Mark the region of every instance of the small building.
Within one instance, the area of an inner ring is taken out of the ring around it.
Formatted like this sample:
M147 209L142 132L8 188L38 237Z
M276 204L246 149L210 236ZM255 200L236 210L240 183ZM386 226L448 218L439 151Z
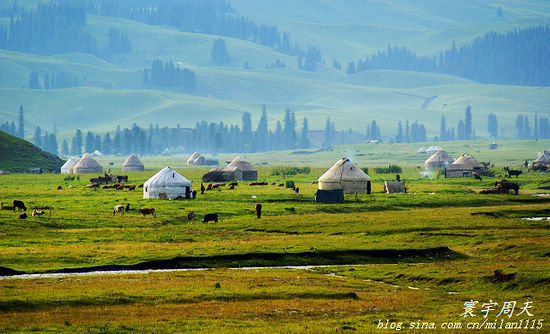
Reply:
M252 167L247 161L240 157L236 157L229 165L223 168L215 168L211 169L208 173L204 174L202 178L203 182L226 182L235 180L236 181L257 181L257 170Z
M343 158L338 161L318 179L318 190L331 190L342 189L344 194L371 194L371 180L369 176L347 158Z
M544 150L544 152L538 156L536 160L533 163L533 167L536 167L548 165L550 164L550 150Z
M441 147L436 145L433 145L431 146L426 149L426 153L431 154L433 154L437 152L437 151L441 151L442 149Z
M101 173L103 172L103 168L90 154L86 153L82 157L74 166L72 170L73 174L78 174L97 173Z
M490 145L489 149L492 150L497 150L498 145L496 144L498 143L492 142Z
M427 148L424 146L420 147L417 151L417 153L426 154L427 152Z
M143 199L158 199L165 196L169 199L180 198L178 197L190 199L193 198L192 182L187 179L176 171L169 167L165 167L145 182L143 186Z
M480 173L485 170L486 167L469 154L465 153L457 159L452 165L445 169L445 178L452 178L471 177L474 172Z
M136 154L131 154L122 165L122 172L137 171L144 171L144 166Z
M441 150L439 150L431 155L425 162L425 169L429 170L438 169L442 169L447 167L451 165L454 161L454 159L448 155L445 151Z
M72 169L79 161L80 160L73 157L71 157L61 168L61 170L60 170L62 174L72 174Z

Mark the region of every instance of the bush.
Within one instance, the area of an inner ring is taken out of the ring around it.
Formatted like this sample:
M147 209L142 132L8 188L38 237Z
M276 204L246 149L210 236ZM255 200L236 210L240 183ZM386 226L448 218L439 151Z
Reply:
M287 180L285 184L286 188L295 188L295 184L293 180Z
M395 174L402 173L402 167L395 165L391 165L391 164L387 167L379 167L374 169L375 173L380 174Z
M310 167L277 167L279 168L274 168L272 172L272 175L290 175L305 174L309 174L310 172Z
M368 174L369 170L368 167L364 167L360 169L366 174Z

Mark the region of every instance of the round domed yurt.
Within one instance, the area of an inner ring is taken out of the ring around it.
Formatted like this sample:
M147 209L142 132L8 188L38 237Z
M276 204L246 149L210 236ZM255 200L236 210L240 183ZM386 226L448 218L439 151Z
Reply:
M100 173L104 172L103 171L103 167L89 154L87 153L82 156L82 157L74 166L72 170L74 174Z
M144 166L136 154L131 154L122 165L122 172L137 171L144 171Z
M355 165L347 158L343 158L338 161L318 179L318 190L329 190L342 189L345 194L371 194L371 179L365 172Z
M61 168L60 170L61 174L72 174L73 171L72 170L74 166L78 163L79 159L77 159L73 157L71 157Z
M439 150L430 156L425 162L425 169L440 169L445 168L451 165L454 161L454 159L448 155L445 151L441 150Z
M165 194L168 199L173 199L177 197L189 198L193 198L192 191L192 183L187 179L176 171L169 167L165 167L145 182L143 186L143 198L148 199L152 198L157 199L161 198L161 193Z
M228 171L233 170L237 168L242 172L242 180L245 181L256 181L257 179L257 170L252 167L253 166L241 157L236 157L228 166L223 169Z
M187 163L189 165L198 165L196 164L200 161L196 159L198 159L202 157L200 153L199 152L195 152L188 158Z

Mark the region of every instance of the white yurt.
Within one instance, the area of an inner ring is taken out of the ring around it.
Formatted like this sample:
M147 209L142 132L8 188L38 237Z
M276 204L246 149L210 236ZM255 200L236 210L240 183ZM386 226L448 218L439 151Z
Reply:
M98 173L103 173L103 167L89 154L87 153L82 156L82 158L74 165L72 170L74 174Z
M74 166L78 163L79 159L73 158L75 157L71 157L61 168L61 173L64 174L72 174L72 170Z
M167 198L172 199L177 197L192 198L192 183L187 179L176 171L169 167L165 167L152 177L145 182L143 188L143 198L147 199L154 198L159 199L159 194L163 193L166 194Z
M198 159L202 156L201 155L199 152L195 152L188 158L187 163L189 165L196 165L197 159Z
M418 153L423 153L423 154L427 153L427 148L424 146L423 146L419 148L417 152Z
M144 171L144 166L136 154L131 154L122 165L122 172L135 171Z
M441 150L440 150L436 152L425 161L425 169L440 169L448 167L454 162L454 159L448 155L445 151Z
M343 158L338 161L318 179L318 190L329 190L342 189L345 194L371 194L371 180L369 176L347 158Z

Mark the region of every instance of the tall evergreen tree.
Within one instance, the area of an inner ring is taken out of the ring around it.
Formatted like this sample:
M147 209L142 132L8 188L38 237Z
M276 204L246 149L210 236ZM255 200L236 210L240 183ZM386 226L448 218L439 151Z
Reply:
M58 145L56 136L54 133L50 133L49 135L48 133L48 145L46 149L49 152L53 154L58 154Z
M332 145L333 141L332 134L332 129L330 119L330 117L327 117L326 122L324 134L324 140L323 145L324 147L328 147Z
M278 151L279 150L283 148L283 136L281 122L279 121L278 120L276 124L275 139L275 143L276 143L275 147Z
M19 120L18 118L19 123L17 131L17 136L24 139L25 134L24 127L24 118L23 111L24 113L23 106L20 106L19 113Z
M74 136L73 137L71 147L71 154L76 156L77 155L81 155L82 153L83 137L81 129L77 129Z
M266 107L264 104L262 107L262 115L258 124L256 131L256 138L255 142L257 150L260 151L266 151L267 149L268 133L268 121L266 111Z
M446 121L444 114L442 117L441 115L440 132L440 141L444 141L448 140L447 136Z
M224 40L220 38L217 38L214 42L211 52L211 60L214 64L219 65L223 65L231 62L231 59L226 48L226 45Z
M89 153L93 153L94 151L94 142L95 138L94 134L90 131L88 131L85 138L84 146L85 148L85 152Z
M36 146L42 148L42 140L41 135L42 137L41 129L38 125L35 129L33 137L33 141Z
M497 117L495 114L491 113L488 116L488 132L493 138L497 138L498 136L498 126Z
M395 141L399 143L403 142L404 137L403 132L402 123L400 120L398 123L398 127L397 134L395 140Z
M457 130L457 140L464 140L466 139L465 124L463 120L461 118L458 123Z
M405 133L405 142L410 142L410 131L409 122L407 118L406 122Z
M252 129L251 116L249 112L244 112L242 118L242 138L241 138L243 145L248 145L247 150L247 151L251 151L251 150L253 146L253 138Z
M97 134L94 139L94 151L97 150L102 151L102 143L101 138L99 134Z
M70 154L68 143L66 139L64 139L62 143L61 153L62 155L66 155Z
M109 132L108 131L104 138L103 143L103 153L106 155L110 155L112 152L112 141Z
M473 132L472 119L471 106L468 105L465 110L464 129L464 139L469 140L473 139L472 138Z
M40 86L38 74L36 71L32 71L30 75L29 82L29 88L32 89L41 89L42 87Z
M304 117L303 120L302 129L300 134L300 138L298 146L301 148L305 148L306 149L310 147L310 141L308 137L308 131L309 133L308 125L308 121L306 117Z

